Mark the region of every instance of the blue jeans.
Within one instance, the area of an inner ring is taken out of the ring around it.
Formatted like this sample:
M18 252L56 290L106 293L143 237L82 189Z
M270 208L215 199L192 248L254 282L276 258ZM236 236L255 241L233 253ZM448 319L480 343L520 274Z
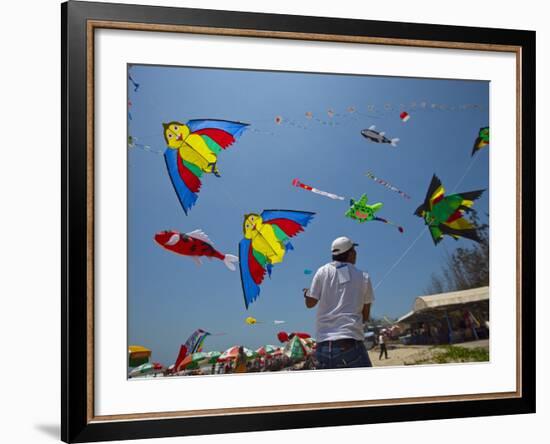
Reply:
M336 344L332 343L321 343L317 344L316 356L317 364L316 368L319 369L356 368L365 367L373 367L364 345L362 341L357 341L355 344L348 348L344 349Z

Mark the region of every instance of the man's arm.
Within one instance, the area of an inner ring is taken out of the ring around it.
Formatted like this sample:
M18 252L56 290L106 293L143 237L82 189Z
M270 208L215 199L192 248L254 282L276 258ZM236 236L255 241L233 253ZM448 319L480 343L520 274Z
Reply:
M364 300L364 303L362 311L363 322L365 323L369 320L370 316L370 312L371 306L374 300L374 292L372 287L372 283L367 273L364 273L365 281L363 300Z
M369 320L370 316L371 303L364 305L362 310L363 322L365 323Z
M318 302L318 300L314 298L308 296L309 290L310 289L305 288L304 290L303 288L305 304L307 308L312 308L316 306Z

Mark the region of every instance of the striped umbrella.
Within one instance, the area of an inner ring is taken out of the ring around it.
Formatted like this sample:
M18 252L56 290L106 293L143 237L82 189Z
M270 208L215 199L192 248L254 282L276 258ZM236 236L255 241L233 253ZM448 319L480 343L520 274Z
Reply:
M207 363L209 364L213 364L217 362L218 358L220 357L222 353L218 351L211 351L206 353L208 355L208 359Z
M236 359L238 355L240 346L233 346L220 355L217 360L220 362L228 361ZM245 355L246 355L247 359L251 359L255 357L256 353L253 351L245 347L243 347Z
M278 348L276 346L272 345L265 345L257 349L255 353L261 356L268 356L274 354Z
M132 376L136 376L150 374L158 372L162 370L163 368L162 364L156 363L146 363L137 367L130 371L129 375Z
M189 355L185 357L178 367L177 370L189 369L198 368L202 361L207 361L209 357L206 353L201 352L197 352Z
M302 359L306 357L311 352L304 342L304 340L297 336L294 336L291 340L286 343L283 353L289 358L295 360Z

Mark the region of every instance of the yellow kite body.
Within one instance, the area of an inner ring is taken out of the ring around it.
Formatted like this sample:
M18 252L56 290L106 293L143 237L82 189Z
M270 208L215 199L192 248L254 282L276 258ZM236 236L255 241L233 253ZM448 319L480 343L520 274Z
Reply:
M275 234L273 226L270 224L263 224L262 217L256 214L250 214L245 219L244 230L245 238L251 240L253 249L265 256L271 264L274 264L282 262L285 254L285 247L278 239Z
M200 135L191 133L187 125L179 123L172 123L165 128L165 137L169 148L177 149L181 158L187 162L196 165L202 172L211 173L217 161L217 156L208 146L204 140Z

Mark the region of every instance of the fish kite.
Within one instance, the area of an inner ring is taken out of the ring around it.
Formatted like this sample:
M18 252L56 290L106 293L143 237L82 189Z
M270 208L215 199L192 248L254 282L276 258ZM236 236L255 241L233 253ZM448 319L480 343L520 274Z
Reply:
M203 256L209 258L216 258L223 261L227 268L232 271L236 271L236 264L239 260L236 256L229 254L222 254L213 247L212 243L206 234L201 230L195 230L186 234L173 231L163 231L156 234L154 238L157 243L162 247L172 252L189 257L198 265L202 264L200 257Z
M368 204L367 194L363 194L359 200L350 199L350 208L346 211L345 216L363 223L369 221L377 221L396 226L399 232L403 233L404 231L403 227L399 226L388 220L375 215L384 205L380 202L369 205Z
M396 192L403 197L407 199L408 199L412 198L410 196L391 184L384 180L377 177L372 173L367 171L366 175L371 179L387 188L392 191Z
M335 194L324 191L319 190L303 183L298 179L293 179L292 181L292 185L298 188L300 188L314 193L320 195L336 200L345 200L345 197L340 196Z
M424 219L425 223L428 227L435 245L436 245L442 240L444 235L448 235L452 237L456 240L461 237L467 238L480 243L479 235L476 227L468 220L463 217L465 213L475 211L471 208L475 200L479 198L485 190L480 190L462 193L453 194L448 196L444 196L445 190L441 183L440 179L434 174L430 183L424 203L417 208L414 214L419 217Z
M163 123L164 135L167 146L164 156L169 176L185 214L196 202L201 185L201 176L205 173L211 173L220 178L220 174L217 165L217 158L219 153L234 143L249 125L244 123L223 120L207 119L189 120L186 124L175 121L168 123Z
M284 210L265 210L260 214L251 213L244 216L243 231L244 237L239 244L239 256L241 279L246 310L259 296L261 284L267 271L270 277L273 265L283 261L286 251L294 249L289 239L302 232L304 227L308 225L315 213L302 211Z
M478 136L475 141L473 147L471 154L472 157L477 151L478 151L482 148L488 145L489 145L489 127L482 127L479 131Z
M375 130L375 125L371 125L368 129L364 129L361 131L361 135L371 141L377 143L384 143L389 144L395 148L400 139L398 138L389 139L385 136L385 132L379 132Z

